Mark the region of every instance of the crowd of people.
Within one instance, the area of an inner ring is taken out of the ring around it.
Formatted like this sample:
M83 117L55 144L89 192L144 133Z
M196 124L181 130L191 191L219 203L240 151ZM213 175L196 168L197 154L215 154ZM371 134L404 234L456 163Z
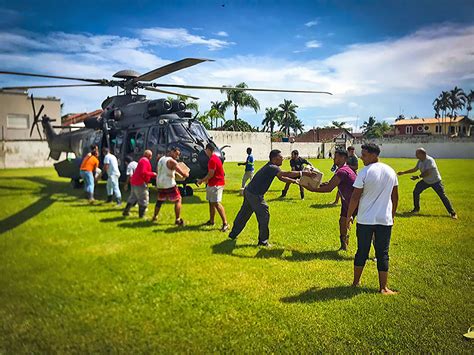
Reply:
M417 149L415 154L418 160L414 168L396 173L391 167L379 161L380 147L373 143L362 145L361 157L364 167L359 171L358 159L353 146L347 149L337 149L332 156L334 163L332 170L334 174L329 180L316 187L307 186L308 191L316 193L328 193L337 188L337 200L341 199L341 207L339 217L339 232L340 250L347 250L349 243L349 231L352 223L356 220L357 251L355 255L353 286L358 286L372 243L374 247L379 277L379 291L384 294L395 294L387 286L389 263L389 248L393 224L398 205L398 176L414 173L420 170L421 175L412 175L411 180L422 179L416 184L413 194L414 209L410 212L416 215L420 210L420 194L430 187L437 193L451 217L457 220L457 215L445 192L441 177L435 161L423 148ZM301 157L296 149L291 154L290 171L282 171L281 167L284 159L280 150L272 150L269 155L269 161L254 174L254 161L251 148L247 148L247 160L237 164L245 166L241 189L243 197L242 204L230 228L222 201L225 184L225 174L221 158L216 154L214 145L206 144L205 152L209 159L207 175L197 181L198 185L206 184L206 199L209 204L209 219L205 224L212 227L215 223L216 211L222 222L221 231L225 232L230 229L229 238L235 241L254 213L258 223L258 246L269 247L269 231L270 209L264 197L276 177L285 184L280 197L285 197L291 184L298 184L301 199L304 199L304 189L299 182L303 176L316 177L314 170L304 168L312 164ZM157 221L160 210L164 202L168 201L174 204L176 226L185 226L181 214L181 194L177 184L177 176L184 180L190 175L179 163L180 153L179 147L171 147L166 155L159 157L156 172L152 170L151 162L153 154L151 150L145 150L142 158L137 162L126 156L126 178L124 190L131 189L122 215L129 216L131 208L138 204L138 217L144 218L149 204L149 182L154 178L156 182L157 196L152 222ZM80 175L84 181L84 189L90 202L94 202L94 187L103 172L99 169L98 146L92 146L90 151L83 159L80 168ZM123 203L119 184L120 172L117 159L107 148L103 148L103 168L107 175L107 202L113 202L114 198L118 208Z

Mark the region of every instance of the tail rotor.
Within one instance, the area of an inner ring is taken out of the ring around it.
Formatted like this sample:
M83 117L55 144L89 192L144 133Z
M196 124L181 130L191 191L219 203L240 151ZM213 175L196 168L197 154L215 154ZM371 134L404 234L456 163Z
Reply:
M32 105L33 113L34 118L33 123L31 127L30 133L30 137L31 137L35 126L36 126L38 134L39 134L41 140L42 140L42 136L38 125L39 121L39 118L44 108L44 105L41 105L40 109L37 114L36 112L34 100L33 93L31 96L31 101Z

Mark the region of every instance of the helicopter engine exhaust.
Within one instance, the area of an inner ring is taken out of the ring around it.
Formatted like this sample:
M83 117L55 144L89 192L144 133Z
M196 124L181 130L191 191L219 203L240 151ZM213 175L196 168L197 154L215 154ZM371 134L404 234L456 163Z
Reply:
M186 104L184 101L178 100L172 100L172 107L171 112L177 112L184 111L186 108Z
M172 109L172 104L169 100L165 99L160 99L156 100L151 100L148 104L148 113L152 116L158 116L163 114L170 113Z

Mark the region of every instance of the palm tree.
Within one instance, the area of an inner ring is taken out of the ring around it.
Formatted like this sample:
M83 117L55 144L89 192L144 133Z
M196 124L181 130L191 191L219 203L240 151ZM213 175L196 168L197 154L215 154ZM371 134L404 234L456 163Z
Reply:
M271 107L265 109L265 117L262 122L263 127L264 131L270 132L272 137L273 133L275 124L279 124L280 122L280 115L278 109L279 108L271 108Z
M210 111L214 110L213 109L217 111L216 116L216 128L218 125L218 120L219 118L223 120L222 124L224 124L225 120L224 115L225 111L224 102L218 101L211 101L211 106Z
M444 124L446 116L446 113L449 107L449 98L450 94L449 91L442 91L442 92L439 97L440 101L440 109L442 112L442 120L443 124L442 126L445 131Z
M344 122L332 121L332 126L338 128L346 128L344 127L346 124L346 122Z
M375 117L371 116L370 116L368 120L369 121L364 121L363 125L359 128L363 129L363 136L366 138L374 138L374 127L376 123L376 121Z
M469 113L472 109L472 103L474 100L474 90L470 90L470 93L465 97L467 97L466 108L467 113L466 115L468 119L469 117Z
M298 132L303 133L304 127L304 126L303 122L299 119L296 118L292 124L292 128L296 136L297 134L298 136Z
M381 138L383 137L385 133L389 132L392 128L388 122L384 121L380 122L375 123L374 128L374 135L379 138Z
M238 109L247 107L251 108L257 113L260 108L259 101L250 94L242 90L238 90L226 89L225 86L221 89L221 93L226 93L227 99L223 104L224 110L226 110L230 107L234 107L234 130L237 130ZM248 86L243 82L235 86L238 88L247 88Z
M211 108L210 110L205 112L205 116L206 114L210 121L210 129L217 127L217 125L218 119L223 117L223 114L220 112L215 108ZM213 126L213 123L215 119L216 126Z
M451 111L449 115L450 120L449 121L449 126L448 131L450 135L451 132L451 121L457 117L457 110L462 110L463 106L464 107L467 100L467 96L466 95L462 89L456 86L454 89L449 92L449 96L448 100Z
M294 122L297 118L296 112L296 108L298 108L298 106L292 103L292 100L287 100L285 98L283 103L279 105L280 123L280 129L283 128L287 135L288 138L290 134L290 128L294 123Z

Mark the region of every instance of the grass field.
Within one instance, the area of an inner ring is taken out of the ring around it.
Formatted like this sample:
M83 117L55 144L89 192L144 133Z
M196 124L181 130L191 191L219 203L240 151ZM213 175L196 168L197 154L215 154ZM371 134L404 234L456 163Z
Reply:
M184 200L183 217L188 225L183 229L174 228L172 205L164 205L158 225L138 220L135 210L130 218L123 219L119 210L102 202L90 207L82 199L82 191L71 189L69 182L56 177L54 169L0 170L0 353L107 352L141 353L148 352L253 352L426 352L473 353L474 346L461 336L474 321L473 302L473 235L472 184L474 176L473 160L438 160L448 196L459 214L459 221L451 220L433 190L422 193L422 214L410 217L405 213L412 208L413 182L406 176L400 177L400 205L392 236L389 286L401 292L398 296L379 296L376 266L372 260L367 263L360 290L351 288L355 236L352 230L349 253L335 251L339 246L337 224L340 207L329 206L335 195L307 193L305 201L300 201L297 188L293 185L286 200L277 199L283 184L276 180L267 196L270 207L271 249L256 248L257 228L254 216L235 244L216 228L201 226L209 217L203 188L195 189L195 196ZM228 184L223 199L231 222L242 202L238 192L242 168L228 162L225 166ZM385 159L396 170L414 167L415 159ZM315 165L329 177L331 162L315 160ZM105 199L105 183L101 183L96 197Z

